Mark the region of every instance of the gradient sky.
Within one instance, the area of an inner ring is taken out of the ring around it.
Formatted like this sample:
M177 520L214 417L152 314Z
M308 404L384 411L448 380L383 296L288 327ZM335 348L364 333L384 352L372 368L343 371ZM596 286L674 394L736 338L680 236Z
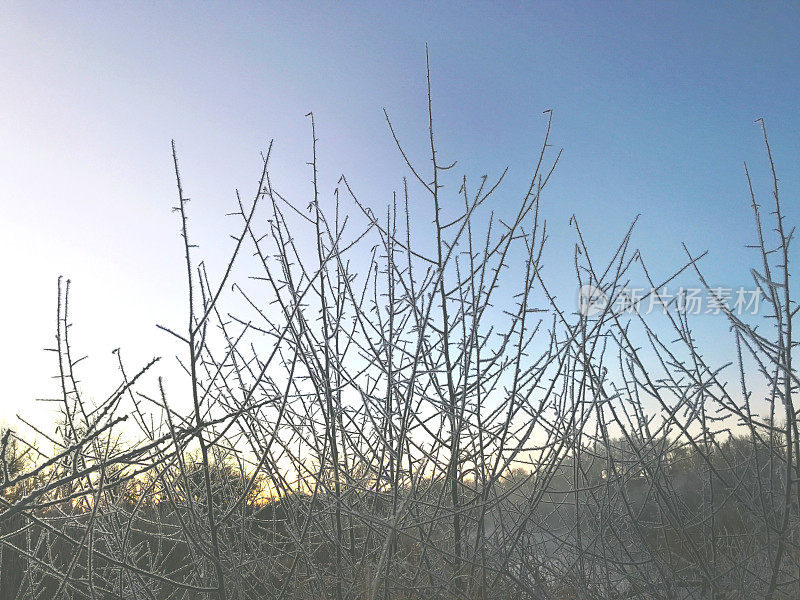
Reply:
M183 323L183 277L178 222L170 211L176 200L169 141L176 139L186 193L193 198L191 227L213 269L229 251L235 223L222 217L233 208L235 187L249 197L256 184L262 150L275 138L272 172L277 186L298 200L309 196L310 130L305 113L315 111L324 191L330 192L343 172L372 207L384 206L407 172L392 142L381 108L387 107L412 155L425 162L425 42L430 45L437 133L443 158L455 160L472 179L510 167L507 203L518 197L537 155L545 123L542 110L554 109L552 144L565 150L543 205L554 255L570 256L574 235L567 222L574 212L600 257L624 232L633 216L643 213L634 241L660 274L681 263L683 240L695 251L711 250L705 265L719 285L747 285L748 243L754 241L742 161L748 161L762 203L769 202L769 178L757 118L766 119L789 219L797 224L800 186L800 4L760 3L562 3L490 4L406 3L399 7L343 3L302 6L237 3L41 3L25 1L0 4L0 313L2 319L0 419L36 410L32 399L53 394L54 356L42 351L54 338L57 275L72 278L74 337L82 354L91 355L85 372L89 394L104 395L116 377L111 350L121 346L131 364L177 350L154 325Z

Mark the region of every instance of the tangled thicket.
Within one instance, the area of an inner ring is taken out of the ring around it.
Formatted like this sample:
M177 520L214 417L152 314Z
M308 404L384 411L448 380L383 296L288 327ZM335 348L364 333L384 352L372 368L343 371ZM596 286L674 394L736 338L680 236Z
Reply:
M193 408L188 415L173 409L165 386L144 377L157 361L131 372L118 354L122 384L105 401L90 403L80 394L69 336L69 282L59 284L57 355L61 419L55 433L4 431L0 448L0 598L279 598L283 599L506 598L796 598L800 592L800 469L793 326L799 307L791 297L789 229L783 217L776 175L766 218L750 187L757 242L753 277L769 310L752 323L724 308L735 350L726 366L710 364L695 343L688 314L671 301L655 326L642 311L618 312L613 301L589 317L555 297L541 268L547 229L538 207L559 156L549 154L550 112L539 159L513 215L496 216L490 206L503 189L499 181L456 179L436 150L428 77L430 168L423 169L406 153L386 115L411 177L384 213L373 212L342 177L330 202L320 197L313 115L313 186L309 200L293 204L271 186L268 152L252 203L237 198L241 223L231 261L213 284L189 239L187 205L173 145L189 298L185 327L161 327L186 347L181 362ZM595 262L574 219L576 284L591 284L614 300L634 270L655 290L686 270L706 284L695 255L669 277L654 281L627 234L608 263ZM417 188L430 200L433 224L410 216L409 199ZM238 286L233 281L242 263L259 268Z

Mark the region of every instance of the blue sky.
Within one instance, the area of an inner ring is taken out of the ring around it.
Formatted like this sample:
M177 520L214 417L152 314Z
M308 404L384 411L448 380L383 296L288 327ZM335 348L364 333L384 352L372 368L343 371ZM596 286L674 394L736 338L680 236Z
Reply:
M343 172L372 207L384 206L407 173L388 132L381 108L387 108L412 155L425 162L425 42L430 46L437 134L443 158L455 159L472 180L511 168L502 204L518 198L537 155L545 123L542 110L554 110L552 143L565 151L544 202L556 281L575 240L568 219L577 214L592 245L602 257L638 213L643 214L634 241L658 273L666 273L683 259L682 241L695 251L710 250L706 266L716 282L731 286L745 284L751 254L743 247L753 239L742 161L748 161L761 202L769 202L768 171L756 118L766 118L789 219L797 224L800 152L800 5L776 3L510 3L490 4L406 3L392 7L377 3L308 5L229 3L62 3L6 2L0 8L0 263L3 279L0 310L5 322L0 360L4 380L0 417L28 409L32 398L51 394L52 357L40 350L52 342L58 274L73 278L75 339L93 361L86 371L97 378L100 396L114 378L112 349L121 346L133 362L176 351L153 324L183 322L183 278L177 222L169 209L176 203L169 140L178 144L186 192L194 199L192 229L213 268L231 248L233 225L222 216L232 208L236 187L248 195L255 186L262 150L275 138L272 170L277 186L299 200L309 195L310 130L305 113L315 111L324 190L329 194Z

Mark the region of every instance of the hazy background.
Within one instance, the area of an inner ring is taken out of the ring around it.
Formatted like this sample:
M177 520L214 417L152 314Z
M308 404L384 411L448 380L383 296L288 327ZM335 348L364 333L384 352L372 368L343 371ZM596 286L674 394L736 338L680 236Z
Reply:
M315 111L325 199L343 172L365 200L376 208L387 203L407 172L391 138L381 108L387 107L412 156L426 166L425 43L430 43L437 133L443 160L455 159L472 180L511 167L503 203L516 201L536 160L548 109L554 109L553 143L565 151L544 202L555 266L550 274L565 287L573 239L567 220L574 212L599 253L621 236L636 213L643 214L634 242L663 274L682 260L681 240L694 250L712 250L705 264L721 286L747 285L744 243L753 239L742 161L748 160L762 204L769 201L769 179L756 118L766 118L789 220L798 223L800 56L800 5L775 3L698 7L688 3L538 3L534 6L407 3L397 8L335 3L315 7L232 3L183 4L3 2L0 15L0 420L20 413L44 415L32 399L53 394L54 355L41 351L54 340L57 275L73 279L72 314L76 347L91 356L83 370L90 396L110 392L117 378L112 350L120 346L133 364L157 354L169 357L177 349L154 324L182 325L184 275L177 219L170 211L176 200L169 140L176 139L186 194L193 198L191 229L214 273L230 251L236 222L222 215L233 210L236 187L249 199L255 190L262 152L274 137L272 169L277 186L292 199L309 198L310 127L305 113ZM419 195L419 219L428 214Z

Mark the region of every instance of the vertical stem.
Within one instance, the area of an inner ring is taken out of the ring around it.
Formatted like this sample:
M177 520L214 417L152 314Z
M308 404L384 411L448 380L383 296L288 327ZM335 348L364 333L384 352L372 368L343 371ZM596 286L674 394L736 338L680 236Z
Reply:
M190 373L192 394L197 432L197 437L201 451L207 508L207 515L211 538L212 549L218 589L217 594L219 600L227 600L224 575L220 558L218 534L214 511L214 501L211 484L210 467L208 456L208 449L203 437L202 430L203 421L199 403L197 369L198 351L196 344L196 338L199 328L195 325L193 275L190 250L192 246L189 242L187 227L187 215L185 209L185 205L188 199L184 197L179 171L175 143L173 139L172 144L172 152L179 197L178 211L181 217L182 236L184 241L185 257L187 272L189 302L188 329L188 342L190 358Z

